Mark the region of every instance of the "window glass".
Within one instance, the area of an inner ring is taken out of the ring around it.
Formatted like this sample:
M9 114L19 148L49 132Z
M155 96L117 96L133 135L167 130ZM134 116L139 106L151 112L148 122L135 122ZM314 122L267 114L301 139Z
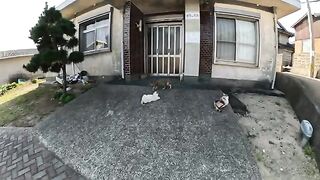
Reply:
M98 28L96 31L96 49L108 48L108 35L107 31L108 33L108 28L106 27L101 27L103 28Z
M216 56L217 60L220 60L232 62L239 62L246 63L255 64L257 59L257 49L258 45L257 32L257 26L255 21L248 21L240 19L234 18L217 18L216 25L216 40L217 38Z
M254 22L238 20L237 23L237 49L237 59L239 62L250 63L255 63L256 59L257 35L256 37L256 33L255 24Z
M302 44L303 42L303 52L306 53L310 52L311 48L310 39L305 39L307 40L303 40Z
M217 19L217 58L229 61L233 61L235 60L236 44L235 21L234 19L228 19L221 18Z
M83 51L89 51L103 49L110 49L110 24L109 13L108 15L102 16L79 25L81 33L80 38L80 50Z
M86 51L90 50L94 50L94 31L90 31L90 32L85 33L85 43L86 41L85 46L86 44L85 49Z

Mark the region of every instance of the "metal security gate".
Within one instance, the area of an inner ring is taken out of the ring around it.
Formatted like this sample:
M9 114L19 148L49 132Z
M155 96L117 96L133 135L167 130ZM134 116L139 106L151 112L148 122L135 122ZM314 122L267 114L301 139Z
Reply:
M178 76L182 75L183 71L183 58L182 54L183 46L183 33L182 24L172 23L168 23L164 24L149 24L147 28L147 45L146 43L147 51L146 61L147 73L157 76Z

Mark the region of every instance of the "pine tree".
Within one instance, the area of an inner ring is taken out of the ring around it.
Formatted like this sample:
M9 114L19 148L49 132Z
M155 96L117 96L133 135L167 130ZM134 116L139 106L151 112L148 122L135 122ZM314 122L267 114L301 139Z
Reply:
M66 76L66 65L72 63L79 63L83 61L84 57L83 53L77 51L73 51L69 55L68 50L70 50L78 45L78 40L75 36L76 31L75 26L72 22L62 17L61 13L53 7L48 9L47 2L45 8L42 14L41 14L37 23L30 31L30 39L33 40L37 47L38 53L33 56L28 64L23 66L27 71L36 73L39 69L45 73L49 72L54 72L59 73L62 69L63 75L63 88L65 94L66 92L67 85Z

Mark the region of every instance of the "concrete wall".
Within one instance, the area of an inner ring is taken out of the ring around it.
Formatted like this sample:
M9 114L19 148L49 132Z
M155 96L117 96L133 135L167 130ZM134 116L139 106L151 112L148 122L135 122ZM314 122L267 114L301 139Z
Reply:
M111 33L111 52L101 52L96 54L86 55L84 62L80 63L75 66L76 72L80 71L85 70L92 76L106 76L121 75L122 64L121 63L122 36L123 26L123 17L121 11L115 8L114 7L112 16ZM96 9L77 17L73 20L76 26L77 30L79 30L79 22L80 22L92 17L111 11L111 6L107 5ZM68 73L73 74L71 66L68 66ZM76 33L79 35L79 32Z
M36 77L43 76L43 74L39 72L39 73L34 74L29 72L24 69L23 70L23 65L29 63L30 60L32 56L23 56L19 57L15 57L11 58L0 59L0 73L1 71L0 80L0 85L3 84L8 83L9 78L13 75L18 74L24 74L30 77Z
M212 73L212 78L221 78L242 80L263 81L267 81L271 82L273 77L273 63L275 63L275 57L276 53L275 44L275 37L276 35L274 29L274 17L273 13L267 12L262 10L235 5L231 5L219 3L215 3L215 7L220 7L245 11L250 12L259 13L261 17L259 25L260 25L260 50L259 63L258 67L243 67L239 66L223 65L213 64Z
M305 119L310 121L314 129L313 136L311 139L311 143L315 149L316 154L316 158L319 168L320 166L320 90L319 92L320 84L320 80L314 79L298 76L288 73L277 73L276 84L276 88L280 90L285 93L286 97L290 103L298 117L300 121Z
M185 3L185 63L184 72L185 76L197 76L199 75L200 53L200 5L198 0L186 0Z

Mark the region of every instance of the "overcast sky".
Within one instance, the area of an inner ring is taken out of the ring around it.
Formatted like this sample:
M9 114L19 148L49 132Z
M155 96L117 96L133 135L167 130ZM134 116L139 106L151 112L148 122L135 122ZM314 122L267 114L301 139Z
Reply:
M0 29L0 51L16 49L35 48L33 41L29 39L29 31L35 24L38 20L38 18L45 6L45 2L48 2L49 6L57 6L65 0L0 0L0 24L1 22Z
M65 0L1 0L0 3L0 21L1 25L0 32L0 51L16 49L35 48L34 43L29 38L29 31L32 26L37 22L39 16L43 10L46 1L48 2L49 6L57 6ZM285 27L290 28L290 26L306 12L306 8L305 4L302 4L302 10L292 14L280 20L280 21ZM320 2L316 2L318 3L313 3L312 8L320 12Z

